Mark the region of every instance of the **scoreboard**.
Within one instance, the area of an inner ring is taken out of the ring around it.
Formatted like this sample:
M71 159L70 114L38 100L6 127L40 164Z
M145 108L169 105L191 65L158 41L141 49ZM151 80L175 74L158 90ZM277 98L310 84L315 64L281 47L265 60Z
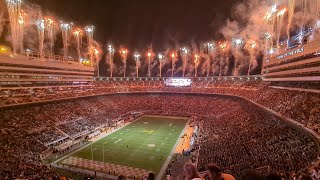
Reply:
M186 78L170 78L165 80L165 84L166 86L175 87L190 87L192 83L192 79Z

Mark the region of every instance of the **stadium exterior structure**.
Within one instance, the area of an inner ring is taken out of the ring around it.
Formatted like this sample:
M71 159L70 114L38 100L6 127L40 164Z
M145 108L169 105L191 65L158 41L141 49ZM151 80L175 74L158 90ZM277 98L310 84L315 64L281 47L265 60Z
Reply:
M289 48L280 49L277 53L273 53L265 58L263 65L262 75L265 81L270 82L272 86L292 87L300 87L307 84L308 86L319 87L320 75L320 39L306 40L295 47Z
M45 57L41 58L34 54L28 53L27 54L14 56L10 55L6 55L0 54L1 61L0 62L0 87L5 86L13 86L17 85L30 86L37 86L55 84L84 84L90 81L93 81L94 72L94 68L90 66L86 66L80 63L73 60L67 60L59 56Z

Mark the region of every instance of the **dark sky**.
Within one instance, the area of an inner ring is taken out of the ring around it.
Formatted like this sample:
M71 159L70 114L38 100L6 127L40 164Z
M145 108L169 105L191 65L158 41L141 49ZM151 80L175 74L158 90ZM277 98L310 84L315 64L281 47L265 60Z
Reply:
M96 28L95 35L95 39L105 45L110 42L116 45L123 45L132 49L145 49L148 45L152 44L154 49L164 49L174 45L174 42L178 42L181 44L190 44L191 39L197 42L220 38L216 33L229 15L230 17L231 8L238 0L152 0L29 0L32 2L41 5L44 10L51 13L65 21L71 21L82 26L92 23Z

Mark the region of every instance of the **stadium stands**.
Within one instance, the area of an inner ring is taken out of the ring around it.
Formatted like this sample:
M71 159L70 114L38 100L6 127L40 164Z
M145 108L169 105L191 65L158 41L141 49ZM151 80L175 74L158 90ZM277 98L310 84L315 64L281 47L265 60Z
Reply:
M124 120L132 120L135 116L134 112L142 112L146 114L158 114L198 116L204 116L203 118L195 119L193 123L199 125L201 134L198 139L194 151L199 151L199 156L193 159L201 170L208 163L214 162L220 164L226 171L238 177L242 169L268 167L268 171L285 172L296 172L309 166L311 162L317 158L318 150L317 141L306 135L301 129L297 128L262 110L258 107L236 97L229 97L212 95L190 94L165 94L159 93L143 94L118 94L77 99L53 103L37 104L30 106L21 106L1 109L0 115L1 123L1 136L0 141L6 146L1 146L1 162L6 165L0 167L1 176L11 179L20 178L55 177L56 175L44 166L40 159L44 152L58 153L66 150L61 147L69 145L70 141L83 142L88 135L103 130L97 127L107 127L112 128ZM202 87L205 93L211 86L211 93L220 93L223 89L226 93L237 91L239 96L245 92L249 92L248 98L252 96L254 92L267 87L263 84L255 82L242 85L237 82L220 82L209 85L202 82L197 83L202 83L197 90L194 86L183 90L198 92ZM97 83L94 87L98 94L106 90L110 93L118 91L117 87L121 86L122 90L130 90L129 82L115 84L108 82ZM143 82L148 85L144 87L134 87L136 91L159 91L163 89L170 92L171 88L162 86L162 80L152 82ZM170 170L173 176L176 170ZM57 143L51 145L49 141ZM91 91L86 95L92 95ZM242 157L240 161L237 157Z

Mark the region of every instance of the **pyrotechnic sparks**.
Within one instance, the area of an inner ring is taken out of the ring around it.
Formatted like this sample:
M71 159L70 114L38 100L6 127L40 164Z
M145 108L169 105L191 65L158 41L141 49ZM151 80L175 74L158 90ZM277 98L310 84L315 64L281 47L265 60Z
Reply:
M86 34L87 38L88 46L88 50L90 57L90 61L93 62L93 50L92 52L93 44L93 37L94 27L92 26L86 26L85 29Z
M171 73L171 77L175 76L174 75L175 63L176 58L175 60L176 57L176 54L174 53L171 54L172 62L172 66Z
M222 42L224 43L220 43L220 48L224 53L226 51L227 47L227 42Z
M141 55L137 53L133 55L135 56L134 57L136 62L136 77L139 77L139 73L140 63L140 57Z
M198 69L200 56L197 54L195 56L195 61L194 59L195 67L194 65L195 71L195 77L199 76L198 75Z
M100 77L100 69L98 59L99 61L100 53L100 52L97 48L99 47L95 47L93 44L92 48L93 50L93 54L94 58L93 56L94 61L93 61L95 64L95 66L97 70L97 76ZM96 46L98 46L97 42L96 44L95 42Z
M54 53L54 49L55 33L55 22L51 19L49 18L45 18L45 29L47 32L47 36L49 40L50 46L50 54L53 55Z
M148 76L150 79L151 75L151 67L152 55L153 55L152 51L150 51L147 53L148 61Z
M247 75L250 75L251 70L252 66L253 63L257 64L256 61L256 52L255 54L257 47L257 42L252 40L249 40L246 45L246 49L248 50L249 54L249 65Z
M183 63L183 77L185 77L186 68L188 61L188 56L189 50L186 48L181 48L181 55Z
M76 29L73 33L74 36L76 40L77 46L77 50L79 61L81 60L81 53L82 39L83 33L81 29Z
M9 13L9 17L11 30L11 41L13 49L13 53L15 54L19 51L22 52L23 50L23 38L25 21L24 20L25 15L23 11L21 6L22 2L22 0L8 0L6 1L7 5L7 8Z
M281 47L280 46L280 40L281 30L283 25L283 21L284 15L286 11L286 9L284 9L280 11L277 13L277 48Z
M236 48L240 48L244 43L243 39L241 38L233 38L232 41L233 47Z
M285 1L275 1L279 3L267 8L268 3L260 3L262 6L253 11L248 7L250 15L255 14L253 19L251 15L248 22L248 27L243 28L241 22L230 22L225 30L230 32L223 33L224 37L229 42L217 43L210 41L206 43L202 43L200 47L196 45L192 45L190 49L184 47L180 49L173 50L170 54L168 49L164 55L160 54L156 57L159 62L153 62L155 54L150 50L138 57L134 56L137 62L141 63L140 58L145 57L148 62L148 70L147 76L151 77L156 68L152 66L159 63L160 77L162 76L162 67L166 60L170 65L170 58L172 61L171 77L177 72L182 71L183 77L192 75L193 69L195 72L195 76L198 76L199 65L201 64L202 75L210 76L210 71L215 76L220 66L219 75L228 74L233 62L230 66L229 58L234 56L235 63L234 68L234 75L237 75L236 70L239 69L239 72L243 72L242 68L248 66L247 55L249 52L250 58L249 69L247 74L249 75L252 67L252 62L256 62L256 58L262 47L264 58L279 52L280 47L280 40L286 32L288 36L288 42L291 41L290 36L290 28L292 28L291 33L297 32L297 26L300 32L293 35L300 38L300 44L297 43L297 38L292 39L291 47L301 45L301 40L306 40L305 36L318 32L320 11L320 0L289 0ZM59 28L55 24L54 20L48 17L43 19L41 13L35 15L38 11L27 14L32 18L26 20L25 15L21 7L21 0L6 0L9 14L11 28L12 44L14 53L23 49L23 33L25 24L36 24L39 37L39 53L42 58L45 52L49 49L45 49L45 42L50 42L50 53L54 54L55 28ZM93 38L95 27L89 26L82 30L78 29L72 30L73 25L61 22L60 27L62 32L64 52L65 58L70 57L68 51L71 45L70 40L71 36L76 43L77 53L79 60L84 56L81 51L83 35L88 38L88 51L90 63L93 64L95 59L101 54L101 49ZM110 76L113 77L114 63L114 55L115 51L110 45L108 48L107 60L110 64ZM128 51L119 51L124 65L124 76L126 76L127 70L127 61ZM182 66L177 68L178 56L182 61ZM287 20L288 16L288 23L285 33L283 25ZM291 26L294 17L297 21ZM285 8L284 2L288 2L288 6ZM203 58L203 62L199 63L201 58ZM168 60L163 57L167 56Z
M162 71L163 59L163 55L161 54L158 55L159 61L159 65L160 63L159 68L159 72L160 70L159 74L160 78L162 77Z
M213 56L215 52L215 44L211 42L206 43L204 45L205 49L205 53L206 55L204 56L206 61L205 62L207 77L210 75L211 61L211 56Z
M71 22L69 25L69 23L65 23L61 21L60 27L62 32L63 43L64 51L64 57L67 58L68 56L68 50L70 41L70 37L72 26Z
M123 66L124 70L123 71L124 77L126 77L127 61L128 50L124 49L123 49L119 51L121 52L120 53L124 67Z
M234 71L233 75L236 76L238 75L238 69L239 53L239 49L243 46L244 42L242 38L235 38L231 40L233 41L232 42L234 53Z
M222 75L222 73L223 63L224 65L223 61L225 58L225 53L228 47L228 43L226 42L222 42L224 43L220 43L219 47L220 47L222 53L221 56L223 57L220 57L219 66L219 77L223 76Z
M110 69L110 77L113 77L113 62L115 50L110 44L108 47L108 54Z
M291 37L290 32L292 21L295 11L295 0L288 0L288 18L287 33L287 38L288 36L287 44L287 48L288 48L290 44L289 42Z
M39 19L36 23L38 32L39 40L39 52L41 60L43 58L44 46L44 41L45 35L44 37L45 26L45 22L42 18L40 21Z
M274 30L276 17L277 13L276 15L277 9L277 4L276 4L271 8L270 12L268 12L265 18L267 26L267 33L271 34L270 35L270 39L272 40L268 41L271 44L267 44L268 48L273 46L273 42Z

